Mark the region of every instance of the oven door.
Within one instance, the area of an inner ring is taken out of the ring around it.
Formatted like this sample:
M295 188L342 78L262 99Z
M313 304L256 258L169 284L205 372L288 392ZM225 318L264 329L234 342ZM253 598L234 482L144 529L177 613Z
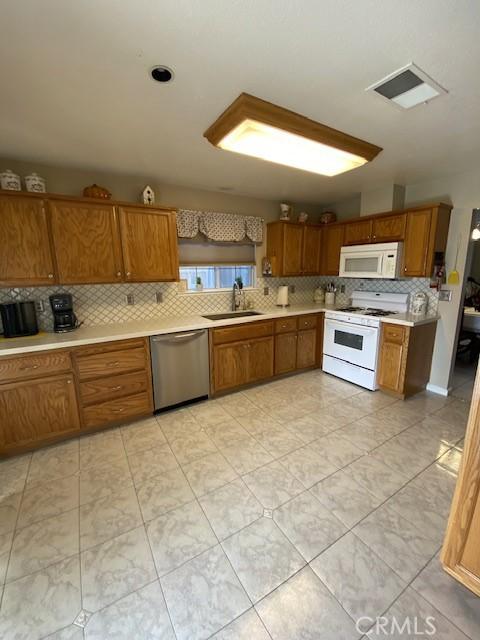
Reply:
M380 278L384 277L383 270L383 264L385 253L381 250L364 250L366 251L357 250L353 251L348 247L341 249L339 272L339 277L372 278Z
M336 320L326 319L325 323L323 353L328 355L370 370L375 370L376 366L378 347L378 337L379 331L378 327L369 327L352 324Z

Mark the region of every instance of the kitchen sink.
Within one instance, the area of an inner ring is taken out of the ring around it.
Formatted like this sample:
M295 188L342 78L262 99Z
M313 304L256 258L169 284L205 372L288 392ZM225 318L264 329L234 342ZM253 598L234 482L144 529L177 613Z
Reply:
M251 311L242 311L244 312L217 313L219 314L204 315L201 317L211 320L218 320L245 317L261 315L263 314L261 312Z

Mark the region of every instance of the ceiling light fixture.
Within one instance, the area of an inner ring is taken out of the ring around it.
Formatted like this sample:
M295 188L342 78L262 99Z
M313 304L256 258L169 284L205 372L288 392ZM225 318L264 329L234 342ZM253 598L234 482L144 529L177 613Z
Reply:
M203 134L211 144L220 148L322 175L333 176L358 167L374 159L382 149L379 147L312 120L306 117L243 92Z

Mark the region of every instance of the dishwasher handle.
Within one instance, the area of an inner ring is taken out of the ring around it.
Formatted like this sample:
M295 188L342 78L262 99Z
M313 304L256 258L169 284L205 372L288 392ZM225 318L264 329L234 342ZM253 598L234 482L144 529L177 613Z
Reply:
M205 333L204 329L185 333L175 334L170 334L163 336L152 337L151 340L155 343L163 342L167 342L171 343L183 341L198 335L201 335Z

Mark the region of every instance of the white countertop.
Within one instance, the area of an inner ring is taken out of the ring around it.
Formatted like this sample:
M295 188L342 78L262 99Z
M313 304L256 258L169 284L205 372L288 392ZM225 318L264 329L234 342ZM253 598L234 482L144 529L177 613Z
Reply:
M225 319L212 321L199 315L162 317L125 323L108 324L96 326L81 327L72 332L64 334L47 333L43 332L34 336L18 338L0 339L0 357L48 350L58 348L75 347L90 344L172 333L179 331L186 331L232 325L304 314L316 313L329 310L336 310L333 306L312 303L311 305L298 305L289 307L285 309L271 309L264 310L258 309L261 315ZM379 319L384 322L413 326L438 321L439 315L414 316L409 313Z

